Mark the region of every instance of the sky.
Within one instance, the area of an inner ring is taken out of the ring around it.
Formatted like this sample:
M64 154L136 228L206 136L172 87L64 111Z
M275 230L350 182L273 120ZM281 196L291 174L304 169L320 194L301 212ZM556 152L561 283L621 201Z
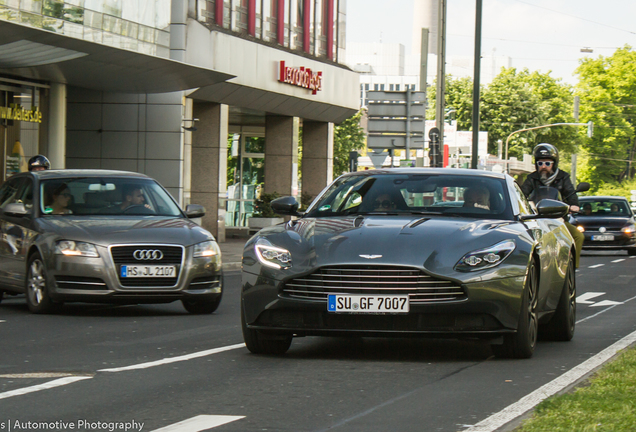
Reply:
M575 72L581 58L588 57L611 56L617 48L629 45L636 48L636 0L483 0L481 52L483 56L509 56L512 60L512 67L545 73L574 85L578 81ZM346 33L348 42L373 42L400 43L406 46L406 54L411 52L413 2L418 0L347 0L347 23ZM474 56L476 0L447 0L447 56ZM591 48L594 53L582 53L581 48Z

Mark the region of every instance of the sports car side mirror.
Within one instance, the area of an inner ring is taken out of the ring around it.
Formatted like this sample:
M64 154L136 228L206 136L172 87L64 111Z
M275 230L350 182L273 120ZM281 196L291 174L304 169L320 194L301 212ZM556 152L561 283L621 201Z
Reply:
M536 206L538 214L528 215L523 215L519 218L522 220L528 220L544 218L559 218L564 217L568 214L569 210L569 205L560 201L549 199L542 199Z
M272 210L276 213L281 215L298 216L298 212L299 204L297 200L292 196L288 196L275 199L271 203Z
M185 212L187 217L192 219L193 218L199 218L204 216L205 214L205 209L203 206L195 204L190 204L186 206Z

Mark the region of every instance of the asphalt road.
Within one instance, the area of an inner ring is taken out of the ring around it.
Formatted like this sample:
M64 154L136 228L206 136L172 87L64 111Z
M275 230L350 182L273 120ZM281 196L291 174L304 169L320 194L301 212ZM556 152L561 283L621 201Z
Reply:
M577 276L578 302L576 336L570 343L541 341L532 360L495 360L488 345L472 342L408 339L378 339L296 338L285 357L251 355L243 345L239 317L240 273L226 273L224 299L217 312L208 316L189 315L178 302L166 305L126 306L67 304L59 315L30 315L22 297L5 298L0 307L0 432L19 430L104 431L128 430L199 431L273 431L308 432L461 431L489 417L544 385L636 330L635 260L622 253L584 253Z

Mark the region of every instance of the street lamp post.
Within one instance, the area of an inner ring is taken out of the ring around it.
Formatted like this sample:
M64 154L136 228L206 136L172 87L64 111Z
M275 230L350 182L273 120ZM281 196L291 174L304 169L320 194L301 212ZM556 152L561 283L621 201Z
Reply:
M511 137L515 134L522 132L551 127L556 126L588 126L588 137L592 137L593 124L592 120L587 123L556 123L547 125L543 125L534 127L517 130L510 133L506 140L505 149L506 171L510 174L510 166L508 158L509 141Z

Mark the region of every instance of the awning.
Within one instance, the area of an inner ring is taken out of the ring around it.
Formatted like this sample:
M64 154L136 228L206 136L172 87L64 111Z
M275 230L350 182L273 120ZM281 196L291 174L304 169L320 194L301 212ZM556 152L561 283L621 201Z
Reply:
M51 81L94 90L125 93L160 93L199 88L222 82L234 77L232 75L176 61L82 40L19 24L0 20L0 73L23 78Z

